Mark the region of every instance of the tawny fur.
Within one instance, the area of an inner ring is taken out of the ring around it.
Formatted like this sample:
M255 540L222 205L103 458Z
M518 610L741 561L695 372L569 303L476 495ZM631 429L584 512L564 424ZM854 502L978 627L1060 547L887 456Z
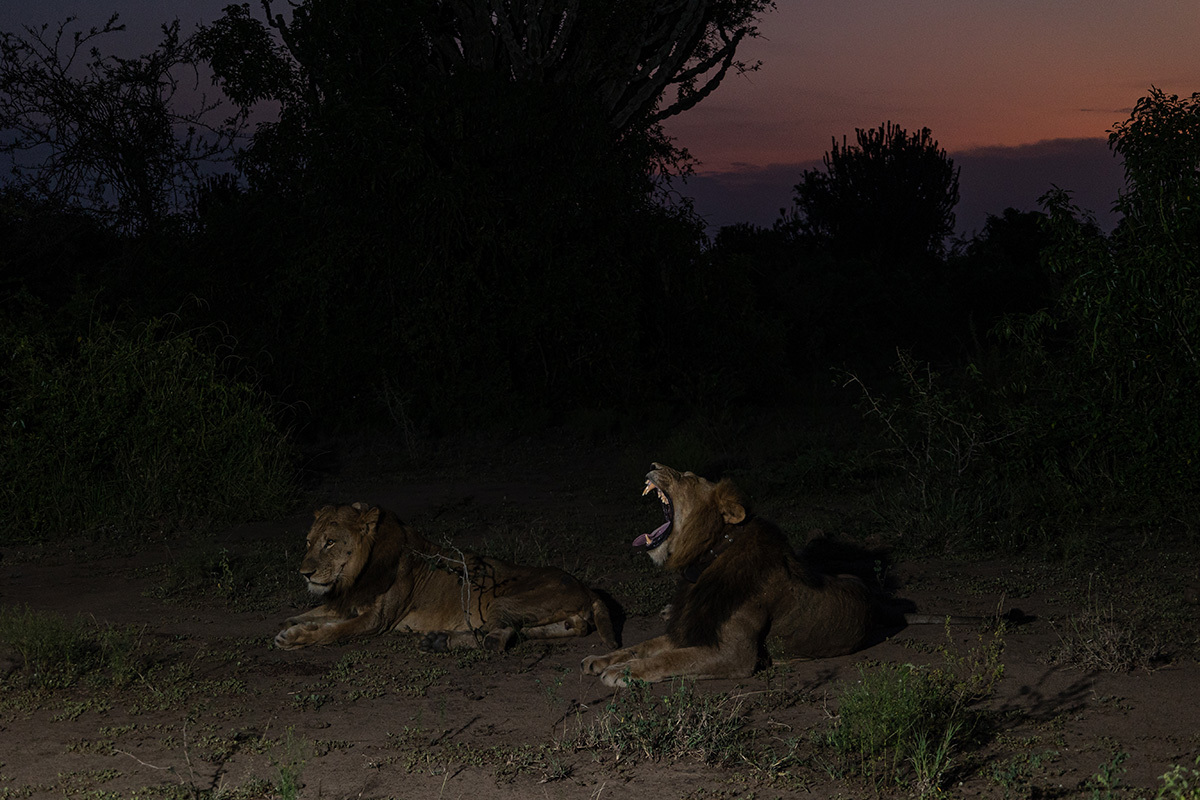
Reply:
M599 675L606 685L625 685L629 679L656 681L682 676L696 678L738 678L750 676L765 657L767 638L785 656L814 658L842 655L861 648L875 625L874 604L866 585L856 577L822 575L803 562L776 526L749 513L747 501L729 480L713 483L690 472L682 473L658 463L647 476L648 485L669 497L674 517L669 536L649 553L655 562L684 576L670 610L666 634L603 656L585 658L581 666L586 673Z
M557 638L585 636L594 628L609 647L618 646L607 607L589 588L566 572L554 568L521 566L432 544L386 510L360 503L319 508L307 538L307 551L300 570L312 593L325 599L321 606L288 620L273 641L281 649L294 649L394 630L425 633L421 649L439 650L480 647L504 650L518 634L527 638Z

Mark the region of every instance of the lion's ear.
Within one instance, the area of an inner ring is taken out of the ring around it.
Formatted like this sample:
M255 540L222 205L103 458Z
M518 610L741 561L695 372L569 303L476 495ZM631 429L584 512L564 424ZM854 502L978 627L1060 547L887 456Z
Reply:
M322 507L317 509L313 513L314 519L319 518L322 514L333 510L334 507L331 505L326 505Z
M351 507L359 511L363 511L368 507L366 503L361 501L353 503Z
M723 518L727 524L738 524L744 521L747 515L745 501L739 489L728 479L721 479L716 488L717 504Z
M369 539L374 537L381 514L381 509L378 507L369 507L364 503L356 503L353 507L360 512L359 522L364 526L365 536Z

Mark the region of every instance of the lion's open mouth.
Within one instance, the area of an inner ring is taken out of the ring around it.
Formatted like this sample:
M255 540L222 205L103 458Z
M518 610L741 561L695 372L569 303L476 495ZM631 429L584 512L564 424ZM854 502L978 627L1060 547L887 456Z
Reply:
M638 536L633 542L633 546L639 548L653 549L659 546L668 536L672 527L674 514L672 505L669 496L659 487L647 479L642 495L644 496L652 491L656 491L662 506L666 522L651 533Z

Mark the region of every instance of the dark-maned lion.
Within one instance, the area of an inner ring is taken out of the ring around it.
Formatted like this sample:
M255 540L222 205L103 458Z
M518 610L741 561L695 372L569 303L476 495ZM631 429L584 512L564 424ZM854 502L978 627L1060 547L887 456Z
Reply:
M768 634L791 657L828 657L850 653L861 647L875 626L875 606L870 590L858 577L824 575L802 561L776 526L752 515L742 494L727 478L715 484L699 476L655 463L647 476L644 494L655 491L663 506L667 522L652 533L637 538L635 545L649 548L649 556L658 564L681 575L679 591L669 610L667 634L609 654L583 659L583 671L599 675L606 685L624 685L628 679L657 681L679 675L701 679L749 677L762 659Z
M521 566L433 545L388 511L361 503L350 505L326 506L316 511L300 571L311 593L325 599L323 605L289 620L273 640L279 648L292 649L394 630L426 633L420 648L433 651L478 647L503 651L517 635L540 639L586 636L594 627L608 647L618 647L607 607L587 586L560 569Z

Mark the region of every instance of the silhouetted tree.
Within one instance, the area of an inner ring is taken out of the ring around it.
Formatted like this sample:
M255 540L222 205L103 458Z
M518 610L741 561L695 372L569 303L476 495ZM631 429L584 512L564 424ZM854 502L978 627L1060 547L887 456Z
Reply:
M657 317L649 312L663 263L689 260L700 235L694 221L655 202L656 173L686 169L687 159L662 132L661 121L702 101L729 72L755 67L737 60L736 51L771 0L618 0L610 3L444 0L380 3L369 0L302 0L285 19L266 1L260 19L247 5L231 6L196 41L228 96L243 106L278 103L278 119L261 126L238 162L249 180L240 215L223 217L244 237L273 238L275 246L246 248L213 232L211 262L226 264L246 286L225 299L254 305L239 310L266 336L293 384L312 387L339 410L349 407L336 398L347 386L382 387L411 414L497 408L516 396L558 406L634 391L652 363ZM366 323L359 307L337 300L349 285L373 303ZM294 319L301 308L307 321L298 332ZM371 390L358 389L356 397L373 402Z
M72 33L73 17L56 26L26 27L24 35L0 31L0 152L12 158L14 182L33 199L64 208L84 209L125 230L141 230L181 207L186 187L197 180L202 163L228 152L237 131L237 119L205 125L217 105L200 98L195 108L179 109L177 99L180 82L189 70L195 80L195 53L189 41L180 38L178 21L163 26L163 40L150 54L130 59L100 53L98 39L125 30L115 14L102 26Z
M1127 185L1117 206L1126 215L1123 224L1153 229L1166 234L1194 258L1194 248L1200 245L1200 152L1200 92L1183 99L1152 87L1149 94L1139 100L1128 120L1115 126L1109 137L1110 147L1123 158Z
M833 142L833 149L824 156L824 170L806 170L795 188L794 222L801 232L843 258L887 259L903 261L921 257L941 257L946 237L953 233L955 218L953 210L959 199L958 171L926 127L910 135L902 128L889 122L875 130L856 129L856 144Z

